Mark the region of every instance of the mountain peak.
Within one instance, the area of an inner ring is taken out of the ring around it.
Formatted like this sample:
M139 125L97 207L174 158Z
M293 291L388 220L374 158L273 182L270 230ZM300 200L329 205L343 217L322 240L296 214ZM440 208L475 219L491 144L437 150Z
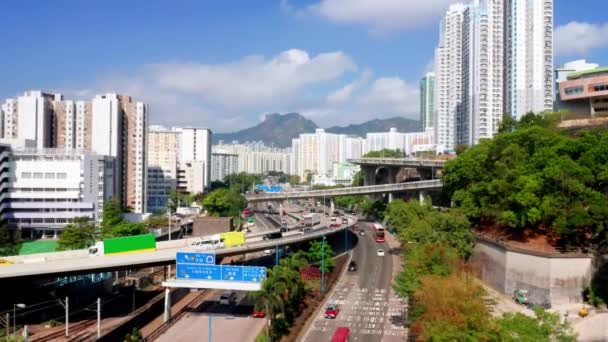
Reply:
M220 139L227 143L237 140L241 143L249 141L263 141L266 145L280 147L287 147L291 146L291 140L304 133L314 133L318 127L314 122L295 112L285 114L275 113L270 113L266 114L263 121L255 126L232 133L219 133L213 135L213 142L217 143ZM326 132L331 133L353 135L365 137L366 133L373 132L387 132L391 128L397 128L398 131L403 133L419 131L419 121L400 117L395 117L386 119L375 119L359 124L353 124L343 127L339 126L335 126L325 129Z

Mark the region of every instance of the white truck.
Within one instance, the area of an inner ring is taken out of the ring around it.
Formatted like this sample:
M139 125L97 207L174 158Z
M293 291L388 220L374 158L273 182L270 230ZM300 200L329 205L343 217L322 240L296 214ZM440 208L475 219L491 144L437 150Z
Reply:
M304 223L305 226L307 226L311 227L320 223L321 219L319 218L321 217L319 214L315 213L309 213L311 214L306 214L302 216Z

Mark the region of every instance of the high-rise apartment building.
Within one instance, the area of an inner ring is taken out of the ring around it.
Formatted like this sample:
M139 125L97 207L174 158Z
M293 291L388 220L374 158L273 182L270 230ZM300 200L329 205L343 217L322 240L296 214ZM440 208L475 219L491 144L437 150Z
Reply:
M144 212L146 208L147 137L148 109L144 103L134 101L131 97L111 93L97 96L90 102L64 100L62 95L45 93L40 91L29 91L16 99L7 99L2 106L3 138L34 141L37 148L52 148L84 150L100 155L115 157L117 165L117 183L120 190L114 194L124 208L129 208L138 213Z
M211 160L212 167L211 174L211 181L223 181L227 175L238 173L239 155L237 154L221 153L217 153L213 152Z
M462 73L462 104L457 121L457 144L474 145L478 143L480 139L491 138L499 129L503 114L503 67L504 5L503 0L475 0L466 7L463 18Z
M264 174L270 171L282 172L286 174L292 174L292 155L290 149L284 149L268 147L262 143L226 144L220 141L220 144L213 146L213 152L216 153L234 154L238 156L238 163L237 172L243 172L257 174Z
M133 101L131 97L110 93L102 95L98 95L92 100L91 111L91 124L90 131L84 131L85 141L90 134L91 150L98 154L112 156L116 158L119 164L121 196L122 207L129 208L138 214L146 211L147 191L146 179L147 169L147 144L148 108L146 104Z
M452 4L441 22L439 44L436 50L435 57L436 78L435 83L435 105L436 114L434 122L435 138L438 152L455 151L458 120L461 116L462 108L462 82L463 20L466 7L462 4Z
M171 191L176 190L177 186L178 148L178 143L180 136L179 132L160 126L150 126L148 133L148 150L147 183L147 212L156 212L166 209Z
M178 144L178 190L189 189L187 192L195 193L202 192L210 187L211 179L211 154L212 148L211 144L212 134L212 130L205 128L198 128L187 127L183 128L174 128L174 130L180 133L180 138Z
M340 135L328 133L323 129L316 129L315 133L300 134L299 138L292 140L292 151L293 157L296 161L297 169L295 173L301 177L301 179L305 179L308 173L323 176L330 176L333 171L333 164L340 161Z
M505 40L504 44L505 64L505 111L513 117L518 118L529 112L540 112L552 110L553 101L553 0L505 0L505 6L504 20L505 26Z
M366 139L359 137L354 137L343 135L339 135L339 162L342 163L346 162L348 159L352 159L361 158L365 151Z
M433 118L434 120L435 102L435 75L433 72L429 72L421 79L420 84L420 116L421 130L424 131L429 128L434 126Z

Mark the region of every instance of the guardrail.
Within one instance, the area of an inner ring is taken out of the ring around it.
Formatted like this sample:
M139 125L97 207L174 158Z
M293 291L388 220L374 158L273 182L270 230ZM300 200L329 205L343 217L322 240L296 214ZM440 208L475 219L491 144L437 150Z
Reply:
M332 189L314 190L298 192L265 193L259 194L250 194L245 197L250 202L254 202L276 200L303 199L327 196L339 196L371 194L398 192L417 190L433 190L442 188L443 185L440 179L431 180L390 184L342 188Z
M349 163L361 165L376 165L380 166L383 165L396 166L419 167L425 167L442 168L446 161L444 160L424 159L408 158L356 158L347 160Z
M110 270L118 268L133 268L151 265L158 265L171 263L175 261L175 253L180 247L171 249L161 249L154 252L146 252L113 256L96 256L74 259L57 260L50 262L43 262L32 264L14 264L0 267L0 279L58 274L66 274L83 273L93 271ZM357 222L357 217L350 216L350 222L337 228L330 229L325 227L304 234L291 236L273 240L252 242L246 245L212 250L219 256L227 256L257 252L273 248L277 245L288 245L315 239L334 234L349 228ZM187 245L189 240L183 239L184 248L192 248Z

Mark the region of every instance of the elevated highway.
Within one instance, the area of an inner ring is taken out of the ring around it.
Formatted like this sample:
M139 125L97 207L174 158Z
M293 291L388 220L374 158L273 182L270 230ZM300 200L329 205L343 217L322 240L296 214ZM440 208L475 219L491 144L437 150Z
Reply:
M409 191L416 191L437 190L441 189L443 185L440 179L411 182L390 184L376 185L330 189L290 192L268 193L250 194L245 196L248 202L272 201L276 201L294 199L300 199L319 198L324 196L329 197L356 195L364 195L390 193L395 193Z
M365 166L392 166L410 168L443 168L447 160L420 159L414 158L358 158L356 159L348 159L347 161L350 163Z
M175 255L177 251L198 250L190 246L191 242L199 238L193 238L179 240L159 242L156 251L118 255L96 256L89 256L87 250L68 251L63 259L58 253L54 260L48 260L44 258L15 261L16 263L8 265L0 266L0 280L13 278L68 275L110 271L118 269L138 268L150 266L171 264L175 262ZM357 222L355 217L349 217L349 223L338 228L330 229L326 227L317 227L312 231L302 235L299 231L293 231L285 234L283 238L265 241L260 237L252 238L245 245L236 247L214 249L215 254L221 257L256 252L281 246L289 245L307 241L342 232Z

